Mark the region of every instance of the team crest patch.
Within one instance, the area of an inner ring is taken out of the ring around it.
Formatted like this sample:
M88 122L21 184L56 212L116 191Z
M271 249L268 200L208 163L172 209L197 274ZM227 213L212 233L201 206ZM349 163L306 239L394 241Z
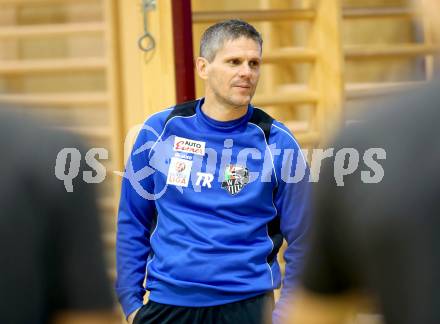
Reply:
M248 169L242 166L238 165L228 165L225 170L224 180L221 185L223 189L227 190L232 196L240 192L245 185L249 183L249 174Z

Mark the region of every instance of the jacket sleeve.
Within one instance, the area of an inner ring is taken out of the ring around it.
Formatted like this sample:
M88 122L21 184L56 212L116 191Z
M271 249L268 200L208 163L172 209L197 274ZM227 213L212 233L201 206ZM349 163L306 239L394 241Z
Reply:
M282 235L287 242L287 247L284 254L285 263L285 274L283 280L283 285L280 299L277 303L273 315L273 323L280 323L281 319L287 308L287 304L297 284L299 275L303 265L306 248L306 237L308 232L310 208L310 186L309 179L310 171L304 156L297 142L287 129L283 128L283 139L277 142L282 144L281 151L277 161L278 187L274 198L274 202L280 219L280 227Z
M153 174L155 170L149 166L149 154L156 140L151 128L145 123L140 131L130 156L127 162L122 183L117 225L116 258L117 268L116 293L126 317L134 311L143 305L143 297L145 293L144 282L146 274L146 266L150 251L149 237L154 223L155 213L154 189Z

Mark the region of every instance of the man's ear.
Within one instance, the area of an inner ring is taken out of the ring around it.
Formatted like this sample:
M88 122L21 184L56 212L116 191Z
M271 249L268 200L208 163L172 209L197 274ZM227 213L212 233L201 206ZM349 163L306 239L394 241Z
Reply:
M207 71L209 63L206 58L202 57L197 57L196 60L196 66L198 74L199 75L201 79L206 80L207 78Z

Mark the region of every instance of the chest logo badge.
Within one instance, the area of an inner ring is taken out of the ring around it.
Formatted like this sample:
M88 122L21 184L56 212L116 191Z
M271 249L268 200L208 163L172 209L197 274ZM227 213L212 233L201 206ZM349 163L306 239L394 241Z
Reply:
M223 189L227 190L231 195L235 195L241 191L245 185L249 183L249 174L248 169L240 165L233 165L231 164L226 167L224 176L224 180L221 185Z
M200 155L202 156L205 155L205 142L197 141L192 140L176 136L175 137L173 150L178 152L191 153L191 154Z
M183 187L188 187L192 165L192 161L181 159L172 156L168 173L167 180L167 184Z

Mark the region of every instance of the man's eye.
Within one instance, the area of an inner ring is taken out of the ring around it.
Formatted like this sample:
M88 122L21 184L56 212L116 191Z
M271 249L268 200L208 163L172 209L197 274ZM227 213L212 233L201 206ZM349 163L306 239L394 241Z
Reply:
M239 65L240 63L241 62L237 59L233 59L229 61L232 65Z
M257 67L259 66L259 62L257 61L252 61L249 63L250 67L254 67L252 68Z

